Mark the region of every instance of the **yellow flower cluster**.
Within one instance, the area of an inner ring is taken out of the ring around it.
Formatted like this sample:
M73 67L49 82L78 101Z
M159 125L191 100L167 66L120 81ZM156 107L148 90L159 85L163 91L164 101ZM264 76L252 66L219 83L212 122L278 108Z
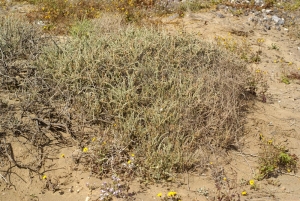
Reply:
M169 191L171 192L168 192L167 196L169 197L173 197L177 195L178 194L174 191Z

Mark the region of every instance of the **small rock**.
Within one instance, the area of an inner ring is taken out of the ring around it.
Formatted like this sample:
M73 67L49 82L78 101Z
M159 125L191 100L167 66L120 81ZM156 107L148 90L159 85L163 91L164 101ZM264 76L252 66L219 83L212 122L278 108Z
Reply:
M279 31L281 31L281 30L280 26L279 26L275 28Z
M256 6L260 6L260 7L264 6L264 2L265 4L264 0L255 0L255 4Z
M284 22L284 18L279 18L278 16L274 15L273 14L272 19L275 23L277 25L283 25L285 21Z
M258 11L253 14L256 16L258 16L260 13L260 11Z
M225 16L224 15L220 13L216 13L216 15L220 18L225 18Z
M265 28L268 30L271 30L271 26L267 24L265 24Z
M45 22L41 21L37 21L36 24L40 26L45 26L46 25Z
M269 9L266 9L265 11L267 15L268 13L268 15L272 13L273 11Z

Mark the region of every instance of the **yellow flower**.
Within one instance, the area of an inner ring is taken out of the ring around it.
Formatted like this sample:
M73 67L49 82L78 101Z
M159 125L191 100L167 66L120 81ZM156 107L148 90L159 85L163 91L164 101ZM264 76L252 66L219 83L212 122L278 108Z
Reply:
M92 140L92 142L96 141L96 137L93 137Z
M131 154L132 157L136 156L134 155L136 154Z
M242 196L246 196L247 194L247 192L246 191L242 191L241 195L242 193Z
M289 169L286 170L289 172L291 172L291 170Z
M273 141L272 140L271 138L269 141L268 139L268 144L270 144L271 145Z
M292 65L294 63L290 62L289 61L288 65Z
M254 180L250 180L249 183L252 187L255 183Z
M45 180L47 179L47 176L45 175L43 175L42 179Z
M228 179L225 177L222 179L225 181Z
M65 154L61 154L61 158L65 158Z
M177 193L173 191L171 191L166 195L169 197L173 197L177 195Z
M162 197L162 193L158 193L157 196L158 197Z
M83 149L83 153L84 151L86 153L88 150L87 146L86 148L85 146Z
M130 160L126 163L131 164L131 160Z

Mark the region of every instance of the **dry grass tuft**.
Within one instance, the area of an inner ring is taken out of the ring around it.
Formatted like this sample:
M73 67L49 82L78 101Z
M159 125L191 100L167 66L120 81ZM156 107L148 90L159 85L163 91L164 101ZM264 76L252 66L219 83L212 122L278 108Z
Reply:
M27 124L13 123L23 135L45 136L36 129L43 127L59 136L65 133L72 135L83 151L77 161L85 163L94 173L101 175L115 173L154 179L169 179L173 173L194 170L207 164L212 153L237 146L240 137L243 133L243 117L245 102L245 95L249 74L244 63L231 54L210 43L206 43L187 34L181 35L169 35L152 29L124 26L121 19L109 17L91 22L86 21L73 27L72 36L60 41L56 39L50 40L46 43L39 43L42 38L36 28L26 23L26 28L31 32L19 32L24 23L7 18L1 20L0 38L3 49L8 49L2 58L1 73L5 77L21 77L13 84L1 85L1 90L19 96L23 116L15 116L17 122L23 122L24 116L31 117ZM22 66L14 66L16 74L9 74L7 65L14 59L26 59L26 64L34 66L34 72L20 76ZM20 46L27 41L34 46L24 49L27 46ZM8 110L2 117L2 121L8 121ZM6 34L10 27L14 27L12 34ZM15 41L15 46L10 45L8 41ZM46 142L40 146L47 146ZM1 82L5 82L4 77Z

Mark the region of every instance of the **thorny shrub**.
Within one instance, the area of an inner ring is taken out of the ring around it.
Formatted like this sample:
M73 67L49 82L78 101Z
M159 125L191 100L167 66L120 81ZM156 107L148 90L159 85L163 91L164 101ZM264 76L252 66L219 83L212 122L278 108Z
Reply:
M16 41L18 45L13 46L6 42L2 42L2 49L6 48L11 52L1 59L1 72L4 76L13 78L20 75L14 87L7 85L1 85L1 90L19 97L23 116L12 115L19 123L14 124L22 135L28 134L28 140L37 139L32 137L47 138L41 132L54 132L61 143L65 143L62 133L71 134L83 151L77 161L84 163L89 170L98 175L105 175L113 172L118 175L137 176L152 179L167 179L174 173L203 167L207 163L212 152L218 152L236 145L243 132L243 117L245 102L244 95L246 91L249 74L244 63L236 57L212 44L204 42L188 34L173 35L144 28L138 29L127 25L122 27L122 20L108 15L105 17L93 22L92 26L87 26L86 34L75 34L71 37L49 39L47 43L40 43L35 38L42 38L33 26L26 24L27 29L32 32L21 32L22 22L8 18L2 19L2 23L8 26L1 26L1 41ZM34 60L28 60L34 68L33 72L22 76L22 66L7 67L3 58L10 60L15 57L20 60L27 59L26 54L18 54L23 51L28 51ZM26 41L39 51L22 49ZM34 142L47 146L49 141L41 139ZM5 35L10 27L15 27L13 34ZM7 120L13 118L7 113L0 118ZM8 71L14 69L15 74L11 75ZM24 40L19 39L29 33ZM30 119L24 123L25 116ZM7 135L13 134L8 130ZM31 125L32 131L27 127ZM39 47L43 44L43 50Z

